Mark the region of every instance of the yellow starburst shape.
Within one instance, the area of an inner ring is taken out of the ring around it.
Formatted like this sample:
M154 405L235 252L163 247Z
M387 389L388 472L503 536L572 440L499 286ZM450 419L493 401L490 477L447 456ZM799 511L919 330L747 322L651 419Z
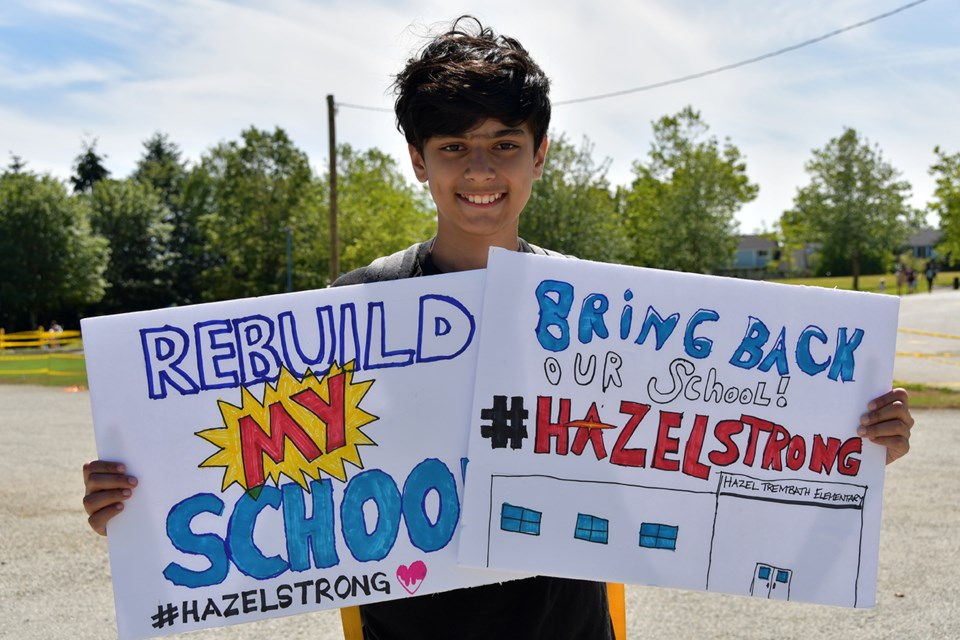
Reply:
M247 387L241 387L241 407L220 399L218 403L224 426L200 431L196 435L217 446L220 450L201 463L199 467L225 467L221 491L236 483L250 492L271 480L279 485L282 474L307 489L310 479L319 480L321 472L346 483L346 461L361 469L363 465L358 446L377 444L360 430L379 418L361 409L360 404L374 381L353 382L352 362L341 368L335 362L320 380L309 369L301 380L282 366L276 385L265 384L263 402L258 401Z

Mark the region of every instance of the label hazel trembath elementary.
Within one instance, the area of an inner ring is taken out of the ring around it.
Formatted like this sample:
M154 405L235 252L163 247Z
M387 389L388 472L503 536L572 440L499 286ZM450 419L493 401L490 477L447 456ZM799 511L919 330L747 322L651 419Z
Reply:
M167 515L167 535L174 547L183 553L207 557L209 568L197 571L170 562L163 575L174 584L196 588L222 583L231 564L250 577L268 579L289 571L334 567L341 561L334 532L339 518L347 553L362 563L386 558L398 537L401 519L414 546L428 553L448 546L460 518L460 504L454 475L444 462L429 457L416 466L401 486L379 468L353 475L340 492L326 479L309 483L312 516L307 516L303 489L294 483L276 487L264 485L256 497L246 492L230 511L226 537L191 530L191 521L201 513L222 516L226 505L212 493L198 494L176 504ZM301 376L311 367L325 372L333 362L354 362L354 371L407 366L457 358L476 337L477 320L465 306L452 297L432 294L419 297L416 344L388 347L388 312L383 302L367 302L365 331L361 332L355 303L315 307L315 318L299 318L292 312L209 320L192 325L190 331L170 325L140 329L150 399L163 399L172 391L185 395L276 380L282 366ZM774 471L807 469L817 474L858 475L862 439L793 435L785 427L750 414L711 423L711 417L661 409L651 413L652 404L622 400L615 425L603 421L596 403L577 409L576 419L570 399L539 396L536 403L534 453L581 456L589 447L595 459L626 467L658 469L707 480L713 467L727 467L735 463ZM610 339L607 323L610 301L603 293L586 294L571 330L575 287L560 280L543 280L535 291L540 316L534 332L542 349L554 354L569 349L573 333L581 344ZM796 337L793 362L802 373L841 382L853 381L854 353L865 335L862 329L839 328L833 350L826 332L811 324ZM768 349L771 332L762 320L750 316L746 333L727 362L735 367L790 374L785 326ZM663 315L650 305L641 322L634 323L633 293L627 289L619 316L619 340L642 346L652 337L658 352L679 327L680 314ZM288 558L264 556L253 542L257 517L266 508L281 510ZM682 337L685 355L700 361L714 350L708 327L721 320L717 312L701 308L688 319ZM678 358L670 366L675 393L661 388L659 401L676 398L683 384L676 371L692 373L691 362ZM434 491L444 505L435 523L423 512L423 500ZM376 523L366 523L362 504L373 500L378 514ZM685 439L674 437L686 421L690 427ZM510 448L522 448L522 439L514 439Z

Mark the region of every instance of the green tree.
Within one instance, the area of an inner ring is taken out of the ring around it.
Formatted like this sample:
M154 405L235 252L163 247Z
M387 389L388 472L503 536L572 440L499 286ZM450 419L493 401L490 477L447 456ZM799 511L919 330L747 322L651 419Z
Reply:
M427 191L413 185L405 179L394 159L376 148L359 151L345 144L338 147L338 228L341 248L340 265L343 272L366 265L378 257L388 255L432 236L435 232L435 217ZM329 200L327 196L325 207L328 212Z
M879 147L871 145L852 128L846 128L841 136L831 139L825 147L813 150L813 157L805 166L811 183L798 189L792 210L784 214L791 226L802 234L802 241L819 243L823 265L848 266L853 278L853 288L857 289L864 264L883 267L885 261L903 242L907 225L914 219L914 213L907 204L910 191L910 184L899 179L899 172L884 160Z
M531 196L520 218L520 235L531 242L570 255L592 260L619 263L628 258L630 247L622 228L617 202L606 176L609 165L609 158L598 165L593 160L593 144L585 137L578 148L561 136L551 137L544 170L540 180L534 182Z
M727 139L721 147L716 138L708 136L709 127L692 107L686 107L676 115L666 116L653 123L653 140L647 161L636 161L633 166L635 178L629 188L621 192L625 222L632 245L631 262L639 265L681 271L709 273L731 263L737 243L735 214L743 205L756 197L759 188L749 181L744 160L737 148Z
M212 191L212 185L209 174L203 169L188 170L179 147L165 133L157 132L143 142L143 152L131 177L137 181L151 186L158 192L169 213L167 220L171 226L168 246L169 258L168 267L173 303L183 305L202 301L202 285L199 277L209 265L205 259L207 255L204 235L200 226L201 215L209 209L205 206Z
M171 212L175 211L179 205L183 184L187 174L186 164L182 159L182 153L178 145L170 141L167 135L161 132L157 132L143 142L144 153L138 161L131 178L137 181L151 186L160 193L163 201Z
M74 161L74 174L70 179L76 193L88 193L98 181L109 178L110 172L102 165L105 158L96 152L97 141L95 139L83 142L83 151Z
M91 213L91 223L94 231L109 240L111 252L105 275L110 286L98 310L105 313L116 313L144 310L167 306L172 302L169 243L171 226L166 220L170 214L160 195L153 187L133 180L101 180L95 184L88 197Z
M938 147L933 150L937 157L937 162L931 167L930 172L935 178L936 182L934 193L935 200L928 205L929 210L938 214L940 223L940 228L944 235L937 249L942 253L955 259L960 256L960 153L949 155Z
M0 175L0 323L9 330L32 328L55 317L63 318L67 310L94 303L103 297L106 284L104 272L109 254L108 242L91 231L87 209L82 201L69 195L63 183L49 176L40 176L24 171L21 165Z
M271 132L251 128L242 132L240 141L220 143L205 154L198 169L188 180L190 216L195 217L203 235L205 270L199 275L203 288L202 295L204 300L220 300L283 292L286 287L286 238L288 229L295 234L295 248L313 238L300 237L317 211L309 209L314 202L311 197L313 178L306 154L295 146L280 127Z

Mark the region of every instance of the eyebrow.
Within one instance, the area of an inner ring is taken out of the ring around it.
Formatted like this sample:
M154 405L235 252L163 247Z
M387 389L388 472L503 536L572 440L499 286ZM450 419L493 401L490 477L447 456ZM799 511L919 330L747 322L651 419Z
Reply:
M473 134L465 133L461 134L441 135L436 138L464 138L468 139L473 138L481 138L490 139L502 137L523 136L526 134L525 130L521 128L505 128L486 134Z

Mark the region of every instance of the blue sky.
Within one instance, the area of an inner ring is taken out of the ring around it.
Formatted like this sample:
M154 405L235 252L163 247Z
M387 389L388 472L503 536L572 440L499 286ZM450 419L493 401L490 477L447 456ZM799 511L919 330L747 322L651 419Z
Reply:
M489 0L481 8L447 0L409 0L393 3L370 0L162 0L5 0L0 6L0 154L18 154L32 171L68 177L83 140L95 138L114 177L128 176L142 150L142 142L156 131L166 132L192 162L217 142L234 139L248 126L285 128L321 172L327 154L326 95L332 92L339 102L389 109L391 77L434 26L468 11L524 44L551 77L555 102L617 91L704 71L787 47L895 9L909 0L675 0L512 2ZM586 136L593 144L596 161L610 158L609 178L615 185L630 182L632 161L645 158L651 141L650 122L692 104L720 139L729 138L746 157L748 174L760 187L760 196L740 212L741 232L770 228L808 179L803 167L812 152L851 125L879 149L913 186L912 205L921 207L932 198L933 182L928 173L936 144L952 153L960 151L960 9L956 0L929 0L898 14L797 51L709 77L646 92L555 108L552 132L578 144ZM410 180L405 144L388 113L342 107L337 115L338 140L360 148L376 146L399 158Z

